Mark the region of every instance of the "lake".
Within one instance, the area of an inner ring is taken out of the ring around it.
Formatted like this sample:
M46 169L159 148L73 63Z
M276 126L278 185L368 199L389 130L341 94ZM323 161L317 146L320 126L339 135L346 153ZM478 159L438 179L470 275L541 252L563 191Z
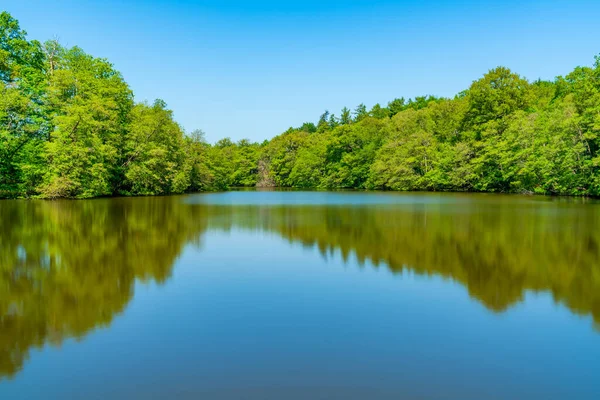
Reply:
M256 399L600 399L600 202L588 199L472 194L257 191L235 191L166 197L119 198L78 201L0 201L0 399L106 399L159 398Z

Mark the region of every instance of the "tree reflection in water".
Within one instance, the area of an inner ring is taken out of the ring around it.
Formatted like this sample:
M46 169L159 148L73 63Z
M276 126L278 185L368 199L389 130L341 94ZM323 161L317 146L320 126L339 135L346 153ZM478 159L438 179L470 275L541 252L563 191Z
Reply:
M383 265L395 273L408 270L425 275L441 275L463 284L472 296L492 311L500 312L521 301L527 290L550 292L556 301L566 305L573 313L591 315L596 325L600 325L600 211L596 206L576 201L548 201L543 199L521 202L508 197L479 197L470 195L457 204L353 205L226 205L185 204L180 197L163 197L44 202L32 201L2 201L0 205L0 376L14 376L22 366L30 349L48 343L57 345L67 338L81 338L95 328L109 325L114 317L123 311L134 295L134 281L166 282L171 274L174 263L188 243L200 247L202 237L209 230L247 229L274 232L292 242L317 247L323 255L339 250L348 263L353 253L361 264L367 259L377 266Z

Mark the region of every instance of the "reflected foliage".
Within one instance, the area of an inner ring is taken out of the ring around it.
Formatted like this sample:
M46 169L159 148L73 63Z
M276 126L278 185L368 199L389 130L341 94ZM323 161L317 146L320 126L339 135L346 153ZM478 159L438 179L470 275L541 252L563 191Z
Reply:
M394 207L333 207L329 206L285 207L216 207L210 214L230 214L229 227L240 227L273 231L290 240L308 246L317 246L325 258L338 249L347 262L353 252L361 265L368 259L377 266L384 265L395 273L408 270L425 275L440 275L454 280L466 286L470 294L491 310L502 311L522 300L526 290L551 292L555 301L563 303L574 312L593 316L595 322L600 324L600 234L596 228L600 222L600 209L571 202L561 203L531 200L517 205L511 199L486 201L468 201L466 196L464 203L433 205L416 204Z
M3 223L0 229L0 375L14 375L27 357L29 348L49 342L57 345L69 337L80 338L94 328L108 325L116 314L120 313L132 298L135 280L163 282L170 276L173 263L186 243L193 241L201 227L201 217L192 225L189 213L195 211L177 207L177 198L141 198L131 199L100 200L85 202L52 202L6 201L0 203L0 219Z
M545 291L575 313L592 317L597 326L600 321L600 207L590 201L484 195L420 195L417 200L399 195L398 199L410 199L404 203L368 205L238 205L192 204L185 201L195 198L165 197L102 199L77 202L67 201L46 202L13 200L0 202L0 327L0 376L14 376L22 366L31 349L48 344L58 345L68 338L81 338L95 328L106 326L125 308L134 295L135 281L164 283L170 276L176 259L188 244L199 246L202 234L208 231L252 230L273 232L293 243L318 248L325 258L339 251L346 262L364 264L367 259L378 268L384 266L395 273L409 271L423 275L439 275L460 283L466 287L470 295L495 312L501 312L522 300L526 291Z

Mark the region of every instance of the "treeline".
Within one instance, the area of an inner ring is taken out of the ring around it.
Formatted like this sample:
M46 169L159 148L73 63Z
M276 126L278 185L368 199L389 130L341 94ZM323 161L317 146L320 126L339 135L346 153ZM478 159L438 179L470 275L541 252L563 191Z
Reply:
M37 196L45 198L85 198L114 195L142 195L177 193L221 187L219 181L213 179L213 168L217 175L221 167L208 161L210 147L204 143L199 132L185 136L181 127L173 120L172 113L160 99L151 104L135 103L131 89L108 61L90 56L78 47L66 48L55 41L46 42L28 41L18 22L4 11L0 16L0 197L20 197Z
M594 67L577 67L569 74L551 81L530 82L502 66L490 71L454 98L420 97L406 101L402 98L393 100L384 107L378 104L369 110L362 104L352 111L345 107L338 116L325 112L316 123L305 123L261 144L224 139L211 146L204 142L201 130L185 134L163 102L159 100L152 104L134 103L132 91L108 61L90 56L77 47L68 49L53 41L43 43L28 40L16 21L7 12L0 15L0 79L2 83L0 102L0 197L40 196L45 198L164 194L206 190L221 190L236 186L267 186L309 188L344 188L400 190L475 191L600 196L599 164L600 130L600 58L596 57Z
M531 83L502 66L490 71L453 99L422 97L412 100L396 99L384 107L376 104L369 112L361 104L351 116L348 109L343 109L340 118L324 113L317 124L306 124L298 129L292 129L270 141L263 149L260 162L268 166L268 177L277 186L302 187L407 190L513 192L573 195L600 195L599 165L600 101L600 58L596 57L594 67L578 67L565 77L558 77L553 82L539 81Z

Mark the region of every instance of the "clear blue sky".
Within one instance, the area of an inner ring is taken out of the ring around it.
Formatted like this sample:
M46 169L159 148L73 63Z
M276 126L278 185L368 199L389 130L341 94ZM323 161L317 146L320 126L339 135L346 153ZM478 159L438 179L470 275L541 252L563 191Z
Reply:
M80 0L2 0L0 7L18 19L31 38L42 40L57 37L66 46L78 45L92 55L109 58L122 73L134 91L138 101L163 98L174 111L176 118L186 130L203 129L211 143L222 137L261 141L305 121L315 121L325 108L337 114L344 105L353 108L362 102L369 107L378 102L384 104L396 97L430 94L451 97L494 66L504 65L530 79L548 79L568 73L575 65L591 65L595 54L600 53L600 1L526 1L433 1L323 0L254 1Z

